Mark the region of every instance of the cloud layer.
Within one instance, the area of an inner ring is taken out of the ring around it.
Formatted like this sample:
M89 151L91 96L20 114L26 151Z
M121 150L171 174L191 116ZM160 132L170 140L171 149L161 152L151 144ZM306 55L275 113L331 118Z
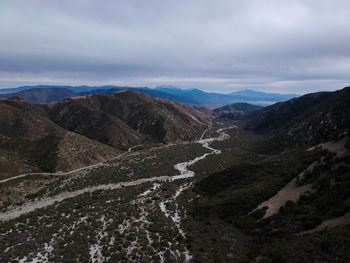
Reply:
M206 90L225 92L246 88L284 92L297 92L302 93L319 90L337 89L350 84L350 0L336 0L332 1L318 0L283 1L279 0L244 0L240 1L226 0L215 1L207 0L150 0L146 1L136 0L59 0L55 1L37 0L2 0L0 4L0 87L6 87L27 84L104 84L154 86L161 85L174 85L182 87L198 87Z

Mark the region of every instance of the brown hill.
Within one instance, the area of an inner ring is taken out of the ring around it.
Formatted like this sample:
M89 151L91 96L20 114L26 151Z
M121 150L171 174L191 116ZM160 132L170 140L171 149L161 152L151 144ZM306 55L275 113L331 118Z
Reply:
M121 91L108 95L93 95L72 98L45 106L52 120L59 125L67 129L107 144L121 148L140 143L146 140L161 142L167 142L183 140L191 140L196 138L209 122L210 113L202 110L160 99L154 99L142 93L134 91Z
M277 103L273 105L254 112L250 116L246 126L247 128L256 132L276 135L287 142L291 142L298 145L317 143L334 139L344 132L348 132L350 127L350 86L343 89L332 92L321 92L308 94L285 102Z
M47 111L52 121L64 128L71 131L85 136L91 139L119 148L124 148L130 145L140 144L142 140L142 135L136 132L116 116L100 110L101 104L97 96L88 96L86 97L80 97L69 99L56 103L43 106Z
M0 163L0 177L3 178L22 173L36 171L43 171L70 170L85 165L102 161L114 156L118 151L108 146L76 134L70 132L58 126L50 120L45 110L38 106L25 101L15 100L9 100L5 101L0 101L0 150L1 154Z
M206 128L210 120L211 111L189 107L160 99L154 99L139 92L131 91L117 92L111 95L93 95L70 98L56 103L35 105L23 100L15 99L0 101L0 176L4 178L16 174L35 171L64 171L103 161L116 155L119 150L124 150L131 146L148 142L171 142L183 140L192 140L199 137L200 133Z

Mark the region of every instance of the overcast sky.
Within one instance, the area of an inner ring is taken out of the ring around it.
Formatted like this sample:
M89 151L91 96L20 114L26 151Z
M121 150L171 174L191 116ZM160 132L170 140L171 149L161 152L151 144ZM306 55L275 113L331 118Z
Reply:
M0 88L31 84L47 84L98 85L105 84L147 86L172 85L185 88L199 88L215 92L227 92L248 88L268 91L304 93L319 90L331 90L338 89L350 84L350 0L299 0L241 0L197 0L102 0L0 0Z

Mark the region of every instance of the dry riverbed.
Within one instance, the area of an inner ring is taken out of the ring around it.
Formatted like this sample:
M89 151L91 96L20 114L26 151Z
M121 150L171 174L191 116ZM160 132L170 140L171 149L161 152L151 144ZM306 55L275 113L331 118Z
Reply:
M85 262L188 262L192 260L192 255L183 221L187 219L186 204L197 197L190 191L196 179L196 171L192 168L215 155L221 155L223 149L211 146L216 142L223 142L231 138L228 133L238 128L233 125L221 127L213 124L213 128L208 129L197 142L157 147L146 150L131 150L112 161L68 174L45 174L19 178L5 182L1 186L3 190L13 191L20 184L23 190L12 194L16 201L4 206L0 215L0 262L7 262L13 260L23 262L46 262L50 260L57 262L69 259ZM28 193L28 184L36 183Z

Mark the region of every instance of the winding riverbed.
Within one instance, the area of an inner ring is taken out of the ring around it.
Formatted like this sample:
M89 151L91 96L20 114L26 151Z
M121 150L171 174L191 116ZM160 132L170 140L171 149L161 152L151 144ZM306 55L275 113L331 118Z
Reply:
M118 183L104 184L96 186L84 188L76 191L68 192L63 192L54 196L29 202L20 207L8 211L0 214L0 220L4 221L13 219L25 214L29 213L37 209L43 208L52 205L57 202L61 202L67 199L69 199L85 193L91 193L95 191L120 189L123 187L136 186L145 183L167 181L171 181L188 178L195 176L195 173L187 168L213 154L220 154L221 151L210 146L210 144L216 141L224 141L231 137L224 131L229 129L236 128L236 126L232 126L227 128L222 128L217 130L218 136L213 138L203 139L204 135L208 130L208 129L203 133L199 140L194 142L201 144L205 148L211 151L188 161L175 164L174 168L180 173L172 176L162 176L138 179L133 181L120 182Z

